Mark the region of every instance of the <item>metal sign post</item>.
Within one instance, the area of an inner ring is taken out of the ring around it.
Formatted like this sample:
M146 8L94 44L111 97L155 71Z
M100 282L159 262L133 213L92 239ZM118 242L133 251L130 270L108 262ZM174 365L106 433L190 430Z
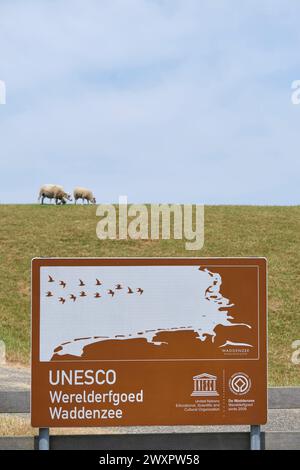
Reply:
M250 449L253 450L261 450L261 429L260 425L251 425L250 430Z
M38 443L38 450L50 450L49 439L49 428L39 428Z

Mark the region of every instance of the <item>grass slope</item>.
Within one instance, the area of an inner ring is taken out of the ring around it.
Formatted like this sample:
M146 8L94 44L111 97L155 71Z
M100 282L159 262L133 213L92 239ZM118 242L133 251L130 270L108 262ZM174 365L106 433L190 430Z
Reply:
M205 210L205 243L202 251L185 251L184 242L177 240L150 241L99 241L96 235L96 224L98 220L95 207L79 206L0 205L0 262L0 338L6 342L8 360L28 364L30 349L30 266L31 258L37 256L64 256L69 257L100 256L266 256L269 262L269 384L274 385L300 385L299 367L291 362L292 349L291 344L295 339L300 339L300 315L298 293L300 274L300 207L214 206L208 206Z

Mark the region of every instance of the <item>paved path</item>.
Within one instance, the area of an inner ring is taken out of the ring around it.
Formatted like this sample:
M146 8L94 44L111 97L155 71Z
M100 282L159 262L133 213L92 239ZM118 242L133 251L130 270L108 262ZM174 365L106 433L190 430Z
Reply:
M29 368L6 365L0 364L0 390L26 390L30 388L30 370Z
M162 432L166 433L181 432L238 432L249 431L249 426L180 426L174 427L157 426L153 427L133 427L127 428L127 432L124 427L122 432L139 433L153 433ZM300 432L300 410L278 410L269 410L268 417L268 425L262 426L262 430L271 431L279 431L283 432L292 431L296 431Z

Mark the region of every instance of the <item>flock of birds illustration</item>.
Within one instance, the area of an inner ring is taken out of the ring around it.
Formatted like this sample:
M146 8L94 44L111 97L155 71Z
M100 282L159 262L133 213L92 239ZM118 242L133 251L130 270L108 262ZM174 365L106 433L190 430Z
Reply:
M115 289L107 289L107 295L110 295L112 299L116 292L125 288L120 284L116 284ZM83 290L76 296L73 294L69 294L69 297L74 303L78 297L87 297L87 293ZM139 287L134 291L131 287L127 286L127 294L134 294L135 292L142 296L144 290ZM59 285L64 289L66 288L67 284L64 280L59 280ZM62 304L66 303L66 298L62 296L58 297L58 301ZM102 297L99 291L94 293L94 298L99 299ZM52 276L48 275L48 283L52 283L56 282ZM78 287L84 287L85 285L82 279L79 279ZM102 286L102 282L96 278L96 282L95 285L99 287ZM53 297L53 294L50 290L46 292L46 297Z

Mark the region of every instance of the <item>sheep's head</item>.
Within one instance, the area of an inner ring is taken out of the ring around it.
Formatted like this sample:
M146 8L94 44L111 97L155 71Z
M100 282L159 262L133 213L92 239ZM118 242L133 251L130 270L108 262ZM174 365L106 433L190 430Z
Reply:
M66 197L68 201L72 201L72 198L70 194L66 194L65 197Z

